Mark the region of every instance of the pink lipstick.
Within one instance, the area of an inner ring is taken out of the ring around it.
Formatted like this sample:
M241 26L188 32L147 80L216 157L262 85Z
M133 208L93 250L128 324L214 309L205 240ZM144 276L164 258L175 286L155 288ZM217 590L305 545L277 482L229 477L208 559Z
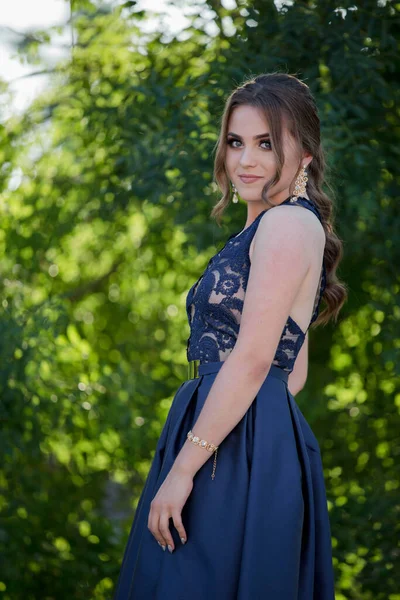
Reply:
M253 183L257 181L262 177L256 176L252 176L248 175L244 176L245 175L239 175L240 179L245 183Z

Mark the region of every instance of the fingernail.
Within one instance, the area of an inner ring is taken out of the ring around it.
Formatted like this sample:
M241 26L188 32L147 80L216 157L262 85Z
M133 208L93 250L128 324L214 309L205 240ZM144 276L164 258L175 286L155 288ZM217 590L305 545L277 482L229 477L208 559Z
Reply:
M185 544L186 543L186 539L183 537L180 538L182 543Z
M168 549L171 554L173 551L172 546L170 545L168 545Z

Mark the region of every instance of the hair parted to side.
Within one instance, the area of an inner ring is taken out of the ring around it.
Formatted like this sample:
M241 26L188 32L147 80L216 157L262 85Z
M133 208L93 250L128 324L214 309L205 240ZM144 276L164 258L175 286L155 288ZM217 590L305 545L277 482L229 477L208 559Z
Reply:
M323 296L326 306L311 326L315 327L320 324L326 324L332 317L336 322L339 312L347 298L347 285L338 279L336 271L343 256L343 244L334 231L333 202L322 189L323 182L335 196L324 175L327 168L324 152L320 140L320 123L317 106L308 86L296 77L285 73L275 72L256 76L246 81L232 92L228 98L223 112L219 137L215 147L214 178L223 195L211 211L211 215L220 224L223 213L230 202L232 190L225 164L229 118L236 107L243 105L250 105L262 111L268 123L271 142L277 165L275 176L263 186L261 200L268 207L276 206L268 198L268 190L280 180L284 158L282 139L282 125L286 124L299 149L299 162L298 169L290 187L290 191L301 169L302 150L309 152L313 157L307 168L307 194L316 205L320 213L326 236L324 255L327 281Z

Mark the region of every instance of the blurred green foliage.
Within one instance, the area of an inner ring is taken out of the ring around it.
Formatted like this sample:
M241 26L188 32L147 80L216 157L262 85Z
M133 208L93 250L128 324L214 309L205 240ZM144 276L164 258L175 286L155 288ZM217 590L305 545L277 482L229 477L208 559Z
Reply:
M0 507L1 597L7 600L110 599L135 508L174 392L186 375L186 293L219 245L245 221L245 207L239 205L220 231L208 215L219 194L212 180L213 150L226 95L250 74L280 70L298 75L309 85L317 98L332 182L337 191L337 229L344 242L345 257L339 272L351 290L339 323L310 331L310 377L298 401L320 442L324 462L333 540L338 600L400 600L400 492L399 453L400 400L399 209L400 116L399 111L399 4L384 1L326 2L297 1L277 7L270 0L239 1L230 9L213 0L191 4L190 24L181 34L169 35L159 27L149 34L148 14L129 1L120 6L74 0L72 19L64 28L73 32L67 55L52 71L50 87L21 115L0 119L1 301ZM17 47L23 60L40 65L40 52L62 28L51 28L26 35ZM0 90L3 115L12 97L4 81Z

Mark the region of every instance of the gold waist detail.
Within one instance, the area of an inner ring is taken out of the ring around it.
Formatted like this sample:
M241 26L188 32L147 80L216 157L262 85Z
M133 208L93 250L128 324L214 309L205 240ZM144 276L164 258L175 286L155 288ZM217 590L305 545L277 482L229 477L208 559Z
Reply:
M188 362L188 379L191 379L199 377L198 368L200 364L200 360L199 359L195 359Z

